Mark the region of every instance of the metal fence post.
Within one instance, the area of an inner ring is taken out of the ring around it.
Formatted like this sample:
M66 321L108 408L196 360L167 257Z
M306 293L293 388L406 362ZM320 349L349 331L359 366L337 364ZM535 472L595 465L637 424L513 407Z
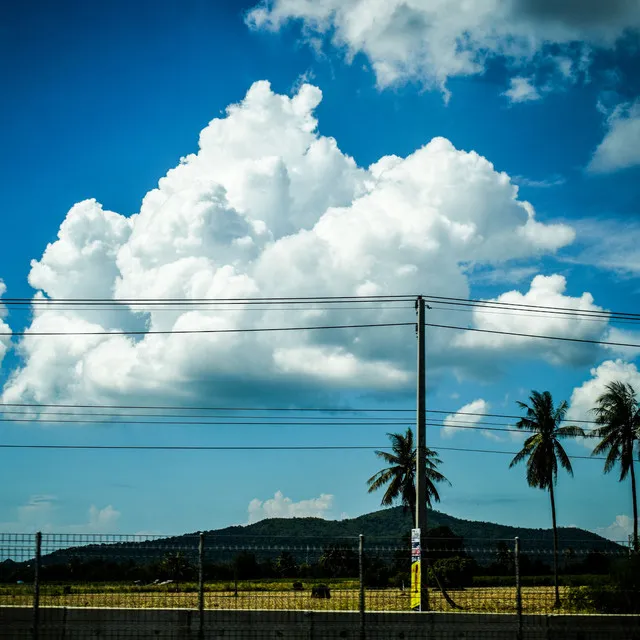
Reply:
M204 639L204 610L205 606L204 593L204 569L205 535L202 531L199 535L198 560L198 607L199 613L198 632L198 636L200 640Z
M522 640L522 598L520 572L520 544L519 537L515 537L514 544L514 565L515 571L516 593L516 610L518 630L517 631L517 639Z
M36 532L35 537L34 577L33 604L33 629L32 636L34 640L37 640L39 636L39 615L40 593L40 572L41 558L42 536L42 532Z
M359 596L360 630L360 640L365 640L366 636L365 625L365 595L364 572L364 535L360 533L359 538L359 585L360 589Z

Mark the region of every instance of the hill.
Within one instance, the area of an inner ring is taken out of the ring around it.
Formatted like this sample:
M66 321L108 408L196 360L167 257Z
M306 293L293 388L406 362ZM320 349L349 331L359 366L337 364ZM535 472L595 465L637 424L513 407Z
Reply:
M364 535L367 543L387 543L391 540L398 541L409 532L412 526L411 516L401 507L392 507L350 519L335 521L317 518L267 519L250 525L229 527L207 532L210 536L217 538L221 536L235 538L264 544L265 538L299 540L303 538L329 541L335 539ZM428 510L428 528L447 527L457 535L463 537L466 546L480 548L494 548L499 540L511 540L519 536L523 548L550 549L553 542L553 530L506 526L495 523L460 519L435 510ZM621 551L621 546L584 529L560 527L558 531L559 547L577 550Z
M407 544L406 539L412 525L410 516L399 506L363 515L357 518L335 521L316 518L268 519L247 525L230 527L206 532L207 560L211 562L228 562L244 550L253 552L259 560L274 559L284 550L290 550L302 561L305 555L319 556L328 545L337 544L355 548L358 534L364 534L366 548L396 547ZM471 521L457 518L431 509L428 513L429 528L446 527L464 539L463 546L470 554L479 560L485 555L487 559L495 555L499 541L505 541L509 546L516 536L520 537L522 551L533 557L548 556L552 548L552 530L513 527L487 522ZM197 555L199 533L142 541L116 541L105 544L91 544L86 546L56 550L42 557L43 566L79 561L97 560L120 563L130 561L158 561L168 553L177 550L194 559ZM590 551L621 553L624 548L591 532L576 528L559 528L559 549L585 554Z

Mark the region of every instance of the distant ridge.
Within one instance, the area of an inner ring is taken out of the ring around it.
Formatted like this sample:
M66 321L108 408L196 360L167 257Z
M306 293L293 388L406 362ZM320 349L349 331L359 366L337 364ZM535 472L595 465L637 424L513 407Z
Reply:
M398 547L412 527L411 516L401 507L392 507L345 520L327 520L319 518L273 518L246 525L238 525L205 532L208 550L207 557L213 561L228 561L232 555L246 549L255 551L258 557L275 557L281 550L294 549L301 552L305 547L322 548L333 543L342 543L351 547L359 534L365 535L365 547ZM521 550L532 557L544 556L551 552L553 541L552 530L507 526L494 523L465 520L434 510L428 510L428 528L447 527L455 534L464 538L464 547L472 555L480 557L483 552L496 552L499 541L504 541L510 546L515 537L519 537ZM43 565L67 562L71 557L88 559L99 557L105 560L119 561L143 557L148 559L161 558L167 553L178 549L190 556L197 554L198 531L159 539L135 541L118 541L118 537L108 542L81 544L73 548L56 550L42 557ZM559 549L585 553L596 551L618 554L624 551L623 546L591 532L577 528L559 528Z
M264 537L282 538L294 538L298 537L322 539L354 537L362 533L372 543L376 540L382 541L392 539L397 540L408 533L412 526L410 514L401 507L392 507L363 515L355 518L336 521L317 518L279 518L267 519L248 525L228 527L207 532L212 536L225 536L261 540L264 544ZM449 528L457 535L463 537L467 546L494 546L499 540L513 540L517 535L523 545L523 551L527 546L550 547L553 541L552 530L508 526L494 523L460 519L435 510L428 510L428 529L444 526ZM558 531L560 548L589 549L620 551L621 546L592 532L577 528L560 527Z

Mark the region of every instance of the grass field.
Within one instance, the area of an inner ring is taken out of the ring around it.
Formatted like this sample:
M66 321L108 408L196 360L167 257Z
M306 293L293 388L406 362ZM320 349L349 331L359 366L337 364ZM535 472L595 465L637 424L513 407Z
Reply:
M343 581L336 583L328 582L331 592L331 599L312 598L307 584L304 591L294 591L288 582L262 582L239 583L237 595L233 586L228 583L206 583L205 604L206 609L331 610L358 610L359 592L355 582ZM159 586L140 587L113 583L80 585L76 584L42 585L40 602L42 607L114 607L137 608L198 608L198 596L194 584ZM463 611L475 612L515 613L515 587L475 587L449 593ZM406 611L410 609L409 592L398 589L368 590L365 595L365 606L368 611ZM553 587L522 587L523 613L570 612L567 610L553 610ZM26 585L0 585L0 605L27 606L32 604L31 589ZM430 610L455 612L438 591L430 590ZM566 588L561 588L561 597L566 595Z

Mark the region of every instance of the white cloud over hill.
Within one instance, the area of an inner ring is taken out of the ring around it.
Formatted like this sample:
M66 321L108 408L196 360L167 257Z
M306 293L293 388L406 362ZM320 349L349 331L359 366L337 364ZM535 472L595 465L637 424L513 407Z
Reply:
M322 494L316 498L304 499L297 502L288 497L285 497L281 491L277 491L272 498L262 501L255 497L248 506L249 523L251 523L268 518L299 518L312 517L325 518L332 508L334 496L329 494Z
M446 139L435 138L406 157L386 156L365 168L340 151L336 140L319 134L314 110L322 98L319 88L303 84L294 96L277 95L265 81L253 84L245 98L201 131L199 153L187 156L145 196L139 213L127 218L90 199L72 206L61 226L57 238L32 265L29 281L41 298L211 298L381 295L418 292L467 298L470 266L505 269L511 259L524 260L555 252L573 241L574 232L568 225L541 223L530 204L521 200L510 178L477 153L458 150ZM193 334L129 336L107 334L130 329L164 331L397 322L414 321L412 310L309 305L300 309L243 305L182 308L56 308L46 305L35 308L29 331L103 332L108 335L25 336L18 344L22 364L7 381L3 401L104 403L116 399L187 403L206 398L208 402L242 397L256 403L279 396L297 402L339 389L396 390L410 386L416 348L412 327L273 333ZM447 330L429 329L430 368L452 365L459 372L483 371L506 353L538 355L557 363L583 363L593 350L532 344L510 339L463 336ZM527 293L509 292L503 298L579 308L596 308L589 294L565 296L565 281L561 276L538 277ZM570 330L562 320L476 314L472 320L477 326L565 334ZM572 334L597 338L604 326L573 322ZM444 310L429 310L428 322L451 321Z

